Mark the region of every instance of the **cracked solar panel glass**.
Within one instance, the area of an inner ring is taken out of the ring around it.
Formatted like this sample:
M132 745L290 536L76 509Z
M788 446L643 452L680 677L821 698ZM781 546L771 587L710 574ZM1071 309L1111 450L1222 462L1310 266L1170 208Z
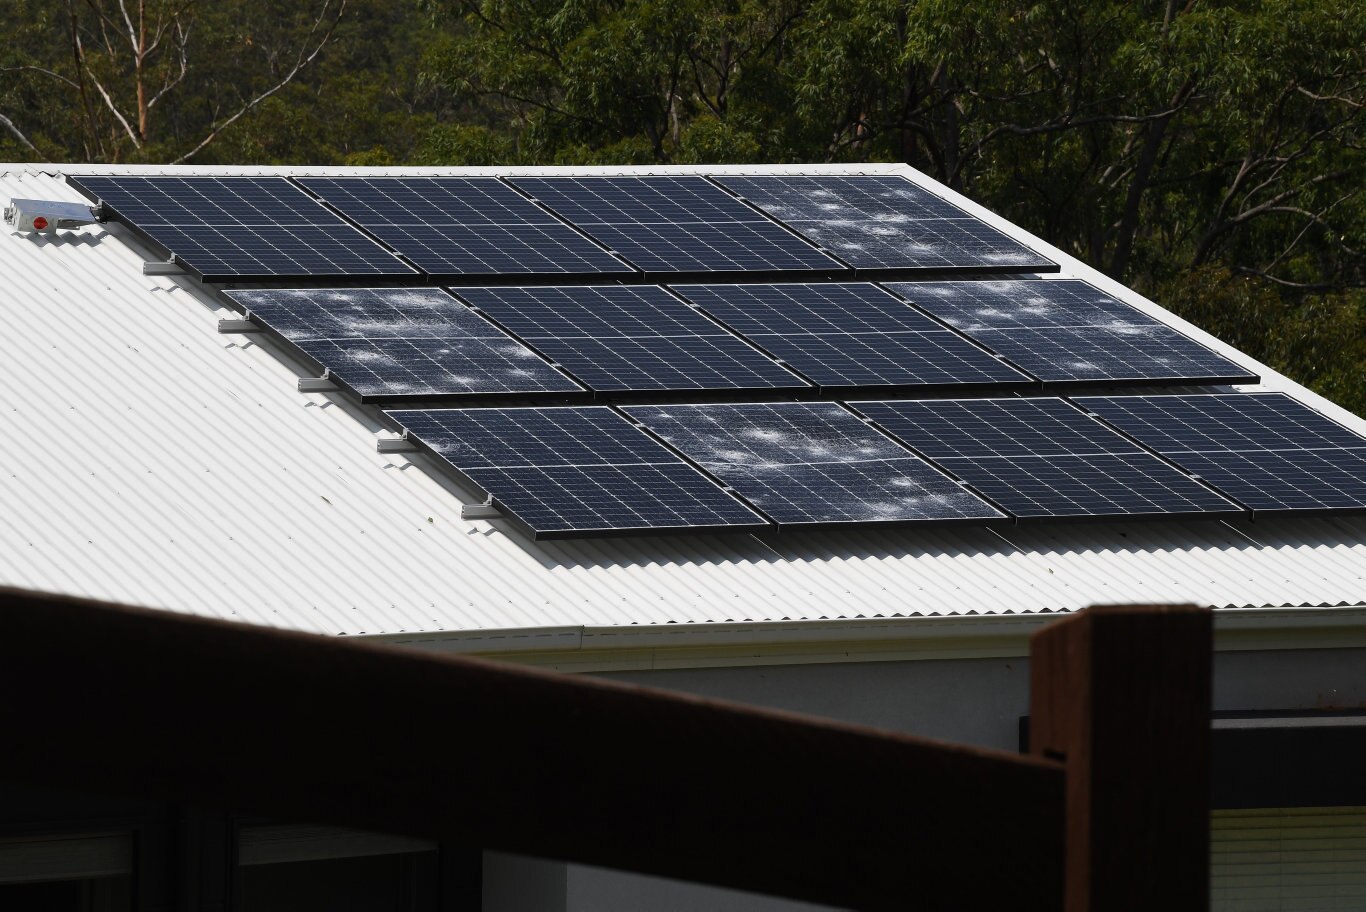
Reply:
M1102 397L1077 397L1076 402L1255 511L1310 510L1366 510L1366 438L1280 392L1225 395L1181 395Z
M1179 382L1256 382L1256 376L1164 323L1080 280L1028 281L893 283L889 288L1045 382L1144 381Z
M1073 517L1220 514L1239 513L1235 505L1092 418L1057 398L857 402L855 408L937 465L948 470L997 505L1018 517Z
M932 269L965 268L1002 271L1056 271L1056 264L978 218L903 177L891 175L766 175L758 176L719 176L715 180L858 269Z
M634 272L631 268L494 177L406 177L342 178L299 178L299 182L429 274L450 278L468 275L590 275Z
M659 286L569 286L459 289L457 293L592 389L602 391L809 389L808 384Z
M624 410L679 451L720 479L781 525L1001 519L1004 515L953 480L835 403L775 403L771 404L718 404L628 407Z
M886 387L929 387L962 385L1031 384L1033 380L883 290L866 283L821 284L681 285L673 289L822 388L837 390Z
M655 531L751 530L764 527L767 521L636 426L605 406L391 411L386 414L492 497L499 507L541 538Z
M512 178L508 181L549 207L558 215L647 273L682 273L802 271L837 272L845 268L798 237L699 176L648 176L601 178Z
M432 396L485 395L573 392L582 390L530 350L439 289L272 289L231 291L224 293L331 373L365 400L387 400Z
M71 182L92 198L103 200L121 221L126 221L206 281L297 279L354 279L416 275L414 270L300 189L281 177L117 177L73 177Z

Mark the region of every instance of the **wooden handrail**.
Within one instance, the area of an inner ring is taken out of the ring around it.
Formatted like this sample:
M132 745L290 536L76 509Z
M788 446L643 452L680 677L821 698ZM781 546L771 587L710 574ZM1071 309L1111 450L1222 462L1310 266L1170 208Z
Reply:
M117 794L145 795L285 818L428 836L488 848L641 872L859 909L1057 910L1063 893L1064 767L1058 760L970 748L806 717L628 685L405 649L0 588L0 778Z

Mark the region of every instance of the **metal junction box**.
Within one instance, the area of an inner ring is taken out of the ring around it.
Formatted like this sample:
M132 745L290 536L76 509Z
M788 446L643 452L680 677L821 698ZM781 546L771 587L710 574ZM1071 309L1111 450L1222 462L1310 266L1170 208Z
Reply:
M54 232L59 229L74 229L97 222L93 209L88 205L77 203L14 198L4 211L5 221L19 232Z

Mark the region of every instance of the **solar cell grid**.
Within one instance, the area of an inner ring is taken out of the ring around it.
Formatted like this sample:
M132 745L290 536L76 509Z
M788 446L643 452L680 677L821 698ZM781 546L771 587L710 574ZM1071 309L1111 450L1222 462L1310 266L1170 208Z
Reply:
M1255 511L1306 510L1366 510L1366 438L1280 392L1231 395L1080 397L1075 401Z
M716 181L859 269L926 269L971 268L976 270L1051 271L1058 266L975 216L898 175L778 175L732 176L717 176Z
M460 289L460 295L593 389L603 391L794 389L810 387L805 382L659 286L574 286Z
M431 177L427 178L378 177L374 178L300 178L300 183L409 259L430 275L454 278L466 275L583 274L626 274L634 271L585 236L569 227L496 178Z
M605 407L391 411L387 415L485 491L538 537L653 531L714 529L742 531L765 527L764 519L621 416Z
M283 178L94 176L73 178L71 182L92 198L103 200L120 220L128 223L207 281L288 278L356 278L414 275L414 270Z
M1076 397L1076 402L1164 453L1330 449L1366 449L1366 438L1282 393L1245 393L1233 395L1165 395L1109 397Z
M872 428L835 403L776 403L628 407L627 413L730 486L781 525L824 523L861 523L1004 518L1002 514L945 475Z
M823 388L842 390L884 387L918 387L981 384L1027 386L1033 380L877 287L866 283L814 284L678 285L674 290Z
M744 271L841 271L843 266L698 175L609 178L531 177L509 178L509 182L549 207L555 213L647 273L700 273Z
M582 389L518 342L445 293L436 289L272 289L230 291L225 294L328 370L365 400L464 395L487 395L578 392Z
M889 288L1045 382L1143 381L1186 382L1253 382L1257 377L1170 326L1080 280L1023 281L892 283Z
M1201 514L1224 515L1237 513L1239 507L1059 399L1013 399L922 401L888 401L856 404L858 409L893 435L966 482L1001 507L1018 517L1085 517Z

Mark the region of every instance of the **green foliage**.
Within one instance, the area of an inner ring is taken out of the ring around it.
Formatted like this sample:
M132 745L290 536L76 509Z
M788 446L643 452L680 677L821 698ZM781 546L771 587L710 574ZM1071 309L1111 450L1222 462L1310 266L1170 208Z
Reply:
M1220 267L1203 267L1184 273L1159 290L1159 300L1175 312L1243 351L1316 390L1321 394L1358 413L1366 413L1366 385L1362 381L1362 369L1366 362L1366 292L1359 290L1305 296L1291 303L1275 288L1253 278L1235 275Z

